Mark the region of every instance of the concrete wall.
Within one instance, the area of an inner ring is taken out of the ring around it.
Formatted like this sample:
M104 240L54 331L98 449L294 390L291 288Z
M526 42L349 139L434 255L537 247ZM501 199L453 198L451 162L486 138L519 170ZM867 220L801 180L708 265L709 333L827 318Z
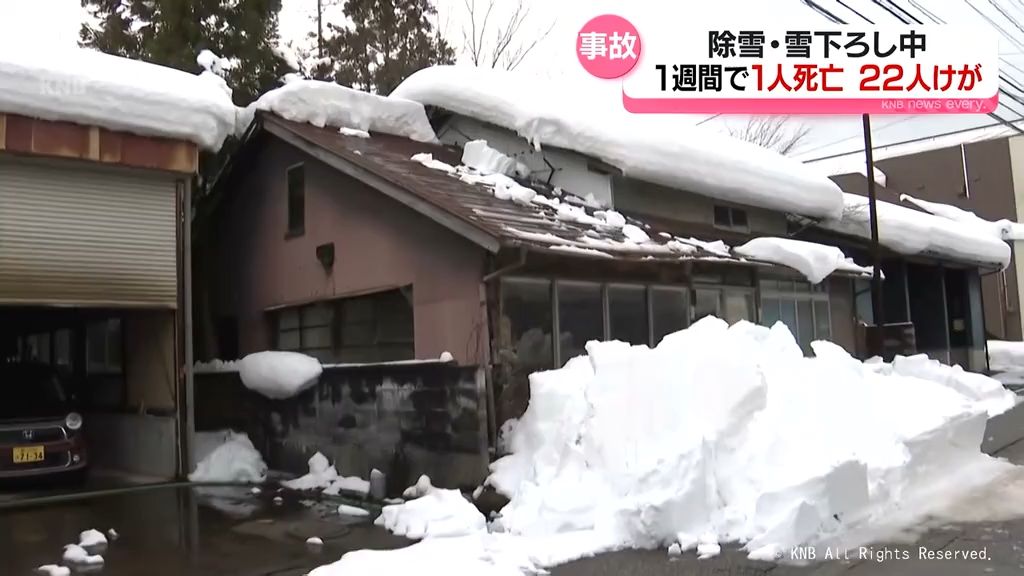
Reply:
M128 405L142 410L173 411L176 405L175 350L174 312L162 311L131 311L123 315L124 360L125 380Z
M486 406L483 369L435 362L326 367L318 385L289 400L272 401L245 388L236 373L199 374L196 378L196 424L199 431L233 428L247 432L272 469L302 474L308 471L307 461L317 450L325 454L342 475L366 478L373 467L386 473L394 496L425 473L439 486L473 488L486 477L488 464Z
M472 119L455 115L439 132L438 137L444 144L462 147L468 141L482 139L487 141L490 146L523 163L531 169L533 178L542 181L548 181L549 175L551 185L582 197L592 196L595 201L606 207L612 207L614 203L611 174L600 169L597 162L590 161L583 155L570 151L546 147L540 152L523 138L510 131Z
M858 354L858 340L857 321L855 316L854 297L854 279L833 277L827 280L828 284L832 341L841 346L852 354Z
M228 314L237 317L241 354L266 349L274 345L267 308L350 296L412 284L414 301L415 349L417 358L436 358L447 349L461 363L480 363L486 354L487 334L481 284L485 263L484 250L378 192L311 159L286 144L268 137L237 171L227 190L229 196L215 218L215 256L205 273L214 319ZM287 167L306 162L305 234L287 238ZM317 245L334 242L335 260L332 271L325 271L315 254Z
M138 475L152 478L167 479L175 477L177 472L176 419L172 417L132 414L101 413L97 414L87 414L85 427L90 447L90 459L94 468Z

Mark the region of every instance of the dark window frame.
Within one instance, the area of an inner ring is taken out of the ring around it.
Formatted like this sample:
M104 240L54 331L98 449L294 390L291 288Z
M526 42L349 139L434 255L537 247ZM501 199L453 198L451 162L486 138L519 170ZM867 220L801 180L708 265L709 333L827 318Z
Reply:
M286 238L298 237L304 235L305 231L306 199L306 178L305 163L299 163L288 167L286 171L286 219L287 229ZM293 175L297 175L298 180L293 179Z
M716 228L740 231L750 231L749 215L746 209L716 204L713 207L714 214L713 221Z

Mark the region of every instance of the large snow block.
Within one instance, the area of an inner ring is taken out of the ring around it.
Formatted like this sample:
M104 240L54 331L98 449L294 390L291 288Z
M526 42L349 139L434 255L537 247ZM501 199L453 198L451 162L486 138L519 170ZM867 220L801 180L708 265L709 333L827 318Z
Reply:
M984 434L984 438L981 445L982 452L990 455L994 455L1003 449L1019 441L1024 439L1024 403L1018 403L1011 409L988 420Z

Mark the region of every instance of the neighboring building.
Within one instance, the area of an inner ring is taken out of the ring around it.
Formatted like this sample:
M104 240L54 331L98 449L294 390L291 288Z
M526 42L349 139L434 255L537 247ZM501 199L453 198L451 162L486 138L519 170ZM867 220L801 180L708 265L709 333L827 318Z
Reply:
M1017 222L1024 218L1024 140L1013 128L999 125L875 149L879 199L898 204L902 194L928 201L951 205L973 212L981 218L992 221L1004 219ZM985 325L988 339L1021 340L1024 323L1020 308L1024 286L1024 262L1015 256L1006 269L986 269L981 280ZM865 159L861 151L810 161L811 165L827 173L848 192L866 196ZM936 278L921 278L918 282L925 286L932 286ZM893 304L894 313L905 315L907 308ZM1011 243L1015 255L1021 245L1020 240ZM912 292L908 297L912 305L917 300Z
M179 414L182 386L182 206L197 169L198 153L196 144L108 130L102 128L0 113L0 357L54 364L70 378L84 409L93 466L158 477L172 477L185 469L179 458Z
M231 166L218 180L203 214L204 261L196 300L206 303L196 319L207 326L200 357L233 357L264 349L298 350L332 364L435 358L448 351L459 364L493 366L489 380L496 393L490 428L525 409L528 373L561 366L593 339L617 339L647 345L712 313L730 321L758 319L759 300L800 317L795 324L801 343L825 337L853 346L852 294L830 304L828 290L811 286L791 268L735 258L726 245L677 237L632 218L632 229L604 224L616 218L576 197L536 183L531 190L515 184L501 200L491 188L437 163L460 164L461 150L379 134L361 138L260 113ZM710 203L708 232L729 233L713 225ZM740 226L740 212L733 213L732 226ZM848 287L850 278L832 280Z

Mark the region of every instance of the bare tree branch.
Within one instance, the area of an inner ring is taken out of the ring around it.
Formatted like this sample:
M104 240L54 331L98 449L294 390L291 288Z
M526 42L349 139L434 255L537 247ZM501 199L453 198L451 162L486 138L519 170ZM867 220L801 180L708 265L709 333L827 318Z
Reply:
M519 66L541 41L547 38L555 26L553 21L543 33L533 35L524 39L524 35L530 35L529 26L523 26L530 19L531 9L519 0L507 16L503 16L500 23L493 22L492 17L499 18L495 11L497 0L488 0L488 4L481 20L477 19L480 13L475 0L462 0L469 20L462 30L463 49L474 65L513 70Z
M728 131L730 135L738 139L750 142L776 151L785 155L792 151L806 138L810 131L810 127L802 124L791 126L792 118L788 116L753 116L748 121L746 125L740 128L729 128Z

